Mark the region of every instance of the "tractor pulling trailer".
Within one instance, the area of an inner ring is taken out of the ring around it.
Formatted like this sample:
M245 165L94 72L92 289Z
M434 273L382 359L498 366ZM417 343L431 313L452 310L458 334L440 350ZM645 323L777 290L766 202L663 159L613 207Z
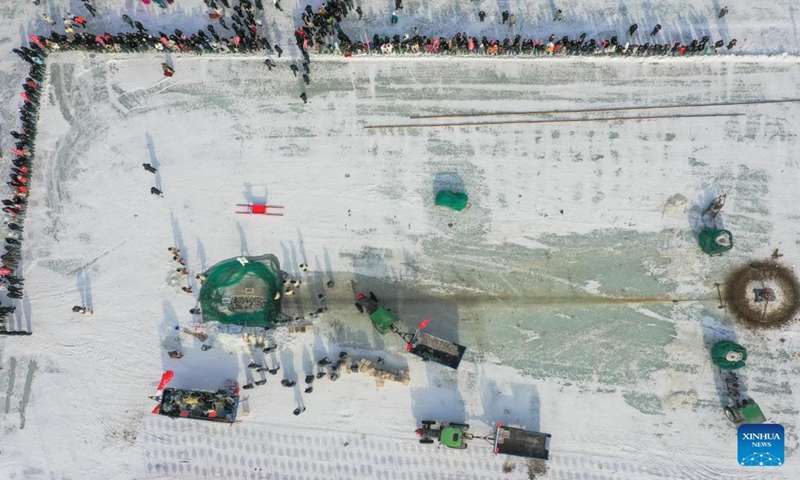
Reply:
M452 449L466 449L469 440L482 439L487 441L494 445L494 453L541 460L549 460L549 454L551 434L537 432L506 426L501 422L497 426L494 434L486 436L476 436L469 432L469 424L441 422L437 428L436 421L426 420L421 422L422 426L415 431L420 438L419 442L423 444L432 444L438 440L440 444Z

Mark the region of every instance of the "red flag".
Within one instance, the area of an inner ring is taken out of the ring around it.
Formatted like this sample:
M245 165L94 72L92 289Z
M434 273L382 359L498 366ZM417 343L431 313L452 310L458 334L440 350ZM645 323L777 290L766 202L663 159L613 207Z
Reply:
M160 407L160 403L159 405L157 405L151 413L154 414L159 414Z
M421 323L418 328L420 330L424 329L428 325L431 320L429 317L428 319L424 319Z
M407 351L411 352L410 351L412 350L413 346L410 342L406 344Z
M161 380L157 389L159 391L164 389L166 385L170 382L174 375L174 371L168 370L162 376Z

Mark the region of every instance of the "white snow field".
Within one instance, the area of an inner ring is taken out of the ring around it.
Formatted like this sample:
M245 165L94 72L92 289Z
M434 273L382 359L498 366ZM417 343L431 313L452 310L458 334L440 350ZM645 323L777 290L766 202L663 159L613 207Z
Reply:
M593 114L527 115L512 120L701 114L718 116L469 127L364 129L373 125L508 120L492 117L415 120L409 116L473 112L538 111L794 99L800 97L798 8L794 3L729 1L730 14L718 20L719 2L472 2L407 0L399 26L388 26L390 1L364 3L365 21L344 28L390 34L409 30L506 34L497 21L478 25L475 11L519 11L518 31L552 33L554 9L565 10L557 34L621 35L635 21L643 35L660 21L665 41L703 36L740 39L733 55L671 58L312 57L308 106L299 101L300 83L287 66L298 58L291 29L305 4L284 1L282 14L265 1L264 26L269 38L287 48L276 69L267 72L262 56L173 54L175 77L162 76L163 54L108 55L62 52L49 57L23 248L25 291L11 324L34 335L0 338L0 479L640 479L799 478L800 331L796 321L778 330L749 331L719 308L714 284L747 261L767 259L778 248L784 266L800 267L800 141L800 107L794 102ZM226 258L273 253L285 271L305 284L283 307L315 324L312 332L291 335L284 326L268 333L280 349L269 354L249 350L240 336L216 332L212 349L202 353L199 341L174 329L191 327L195 295L183 292L167 247L175 245L186 256L189 278ZM716 339L734 339L750 351L743 383L770 421L786 427L786 465L770 468L738 466L735 428L722 414L724 398L707 350ZM0 76L3 166L9 168L20 90L28 66L9 51L32 33L48 33L40 14L86 13L79 1L0 2ZM173 387L216 390L232 378L243 384L262 377L246 367L252 361L282 367L266 384L243 392L239 422L229 425L151 415L161 372L174 370ZM424 419L467 422L476 435L488 435L497 422L553 434L550 460L545 465L493 454L491 444L475 439L465 451L419 444L414 431ZM410 329L429 316L431 332L470 348L457 372L410 356L397 337L381 337L353 306L354 292L373 290ZM132 0L101 3L88 31L121 31L124 12L154 29L196 29L208 24L201 0L178 0L166 10ZM374 379L355 373L316 381L311 395L297 389L317 359L344 351L410 371L411 383L376 386ZM723 192L729 195L720 220L734 233L735 248L719 258L701 253L692 230L698 211ZM457 212L433 206L434 190L454 183L469 192L470 208ZM283 217L236 216L236 204L259 200L285 207ZM312 320L320 292L327 296L328 312ZM186 356L176 360L166 354L177 341ZM91 317L70 312L78 304L94 308ZM281 388L281 378L298 379L297 388ZM154 176L141 167L147 161L159 169ZM149 194L152 185L164 191L163 199ZM294 417L298 401L308 409Z

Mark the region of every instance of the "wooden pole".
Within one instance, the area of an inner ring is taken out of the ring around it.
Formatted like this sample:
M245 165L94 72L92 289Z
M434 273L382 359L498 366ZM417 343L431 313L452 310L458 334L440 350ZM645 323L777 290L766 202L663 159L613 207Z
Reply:
M722 113L718 114L697 114L675 115L662 115L642 117L641 116L629 117L599 118L571 119L520 120L489 122L463 123L419 124L377 125L369 125L362 127L366 129L416 128L466 127L497 126L503 125L524 124L576 123L587 122L611 122L616 121L639 120L671 119L688 118L729 117L744 116L744 113Z
M787 99L783 100L756 100L737 102L720 102L696 104L648 106L613 107L598 109L584 109L562 110L515 112L468 113L439 115L419 115L408 117L412 119L458 118L469 117L477 117L539 115L561 114L568 113L592 113L622 111L666 109L695 108L725 106L732 106L800 102L800 99Z

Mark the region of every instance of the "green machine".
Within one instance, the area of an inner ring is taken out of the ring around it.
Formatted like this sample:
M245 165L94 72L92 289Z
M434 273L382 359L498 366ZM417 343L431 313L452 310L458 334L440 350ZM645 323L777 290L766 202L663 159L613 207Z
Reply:
M719 255L732 249L733 247L733 236L730 231L718 228L717 217L725 203L726 195L722 195L714 199L710 206L702 213L702 221L705 227L698 233L698 243L703 252L709 255Z
M743 394L741 384L741 378L733 371L746 367L747 353L745 347L730 341L721 341L714 344L711 350L712 363L720 369L721 374L730 403L723 408L724 412L727 418L735 424L745 423L750 424L758 424L763 423L767 420L761 409L753 399Z
M506 426L501 422L496 426L493 434L484 436L477 436L470 433L468 424L447 422L440 422L437 428L436 421L424 420L416 431L420 444L432 444L436 441L448 448L459 449L466 449L468 441L476 439L486 440L493 445L495 455L501 454L541 460L549 460L549 455L551 434L532 431Z

